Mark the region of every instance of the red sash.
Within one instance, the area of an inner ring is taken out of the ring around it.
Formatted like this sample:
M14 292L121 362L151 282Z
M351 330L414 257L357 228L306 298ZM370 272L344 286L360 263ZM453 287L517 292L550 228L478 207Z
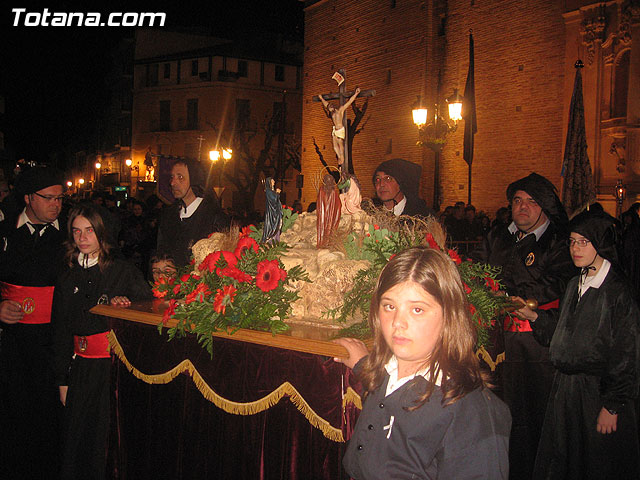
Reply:
M97 334L86 336L74 336L74 353L85 358L110 358L109 343L107 336L109 332L103 332Z
M531 332L532 330L528 320L519 318L514 316L505 318L504 327L504 331L515 332ZM545 310L559 307L559 298L553 301L543 305L538 306L538 309Z
M3 300L12 300L18 302L21 306L24 316L19 323L28 324L46 324L51 322L52 303L54 290L53 286L38 287L22 286L13 285L5 282L0 282L0 293Z

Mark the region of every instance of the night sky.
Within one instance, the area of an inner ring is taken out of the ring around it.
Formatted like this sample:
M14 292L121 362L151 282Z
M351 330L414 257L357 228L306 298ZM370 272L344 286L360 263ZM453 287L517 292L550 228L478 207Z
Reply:
M5 96L5 145L11 156L47 163L54 156L58 158L59 166L64 167L66 158L70 152L91 148L97 125L97 120L108 101L104 78L111 65L110 50L124 36L132 36L131 29L120 27L13 27L14 15L12 8L24 7L29 12L42 12L46 5L50 12L100 12L105 16L112 12L126 11L141 12L165 12L167 16L165 28L206 28L217 36L227 38L242 38L257 30L287 33L302 39L303 20L302 3L296 0L212 0L192 5L188 2L164 1L122 2L117 0L91 7L91 2L53 2L38 7L33 1L26 6L21 2L0 8L0 39L0 95Z

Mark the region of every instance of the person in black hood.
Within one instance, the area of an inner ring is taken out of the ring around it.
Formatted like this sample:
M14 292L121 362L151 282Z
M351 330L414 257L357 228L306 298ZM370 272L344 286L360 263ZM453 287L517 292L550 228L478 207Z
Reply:
M377 196L387 210L393 211L396 216L402 215L426 217L434 214L419 196L419 184L421 176L421 167L415 163L399 158L383 161L374 172L372 180Z
M189 159L179 159L172 167L170 184L172 192L176 200L174 204L164 209L161 216L158 229L157 253L171 256L179 268L189 263L191 255L191 248L194 243L214 232L228 228L229 222L227 217L222 211L216 199L209 195L205 195L205 189L206 179L204 171L200 163Z
M591 208L572 218L568 243L573 263L582 270L569 283L559 309L535 312L525 307L517 313L530 321L536 340L549 348L550 359L556 370L536 459L533 478L596 479L640 478L640 456L635 405L640 381L640 312L630 287L618 262L616 220L599 208Z
M508 185L506 195L511 205L513 221L508 225L498 225L491 230L479 248L470 254L472 260L502 268L498 278L509 296L537 300L540 309L556 308L569 280L577 271L571 261L566 243L568 235L568 218L553 184L546 178L535 172ZM513 421L510 442L510 479L531 478L537 448L554 371L548 358L548 349L542 346L534 339L531 326L526 319L506 317L504 325L504 346L505 360L497 366L498 383L502 390L503 398L511 409Z

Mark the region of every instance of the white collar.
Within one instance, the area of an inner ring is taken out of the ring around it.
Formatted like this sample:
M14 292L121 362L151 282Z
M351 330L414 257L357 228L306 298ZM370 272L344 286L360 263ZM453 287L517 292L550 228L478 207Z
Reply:
M429 372L428 367L418 371L414 374L398 379L398 362L396 357L394 354L384 368L385 368L390 377L388 382L385 396L389 395L413 379L417 376L422 376L426 379ZM441 385L442 375L441 370L435 383L439 386Z
M534 234L537 242L544 233L550 224L550 220L548 218L544 223L534 230L525 234L520 240L531 234ZM513 221L508 227L508 229L511 234L515 234L519 230Z
M403 195L403 199L397 203L396 203L392 209L387 209L387 210L392 212L395 216L400 216L402 213L406 205L407 201L407 197Z
M78 256L78 262L80 266L86 269L90 268L98 264L99 259L99 255L93 258L91 258L87 257L84 253L80 252Z
M580 298L587 291L587 289L592 288L598 289L604 281L611 267L611 263L607 260L603 258L603 262L600 268L595 275L585 277L583 281L578 281L578 292Z
M31 221L26 213L26 206L18 218L16 228L18 229L22 227L22 226L26 224L31 234L34 234L35 228L30 224L34 223ZM54 221L48 224L59 230L59 223L57 218ZM43 235L47 227L44 227L40 232L40 236Z
M189 218L197 209L203 200L203 198L201 197L196 197L194 201L185 208L181 208L180 211L180 217L181 219L185 218Z

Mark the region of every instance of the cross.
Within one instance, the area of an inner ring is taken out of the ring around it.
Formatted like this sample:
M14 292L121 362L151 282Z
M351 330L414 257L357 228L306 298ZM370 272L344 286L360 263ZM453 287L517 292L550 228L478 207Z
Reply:
M338 93L321 94L322 98L327 101L339 99L339 106L344 106L348 98L350 98L354 95L355 91L346 91L346 74L344 69L339 69L337 73L344 79L340 84ZM344 148L344 161L340 171L344 174L349 173L349 163L348 134L347 113L345 108L343 115L342 123L345 129ZM357 98L366 97L373 97L375 94L375 90L362 90L357 96ZM319 96L315 96L311 99L316 102L321 101Z

